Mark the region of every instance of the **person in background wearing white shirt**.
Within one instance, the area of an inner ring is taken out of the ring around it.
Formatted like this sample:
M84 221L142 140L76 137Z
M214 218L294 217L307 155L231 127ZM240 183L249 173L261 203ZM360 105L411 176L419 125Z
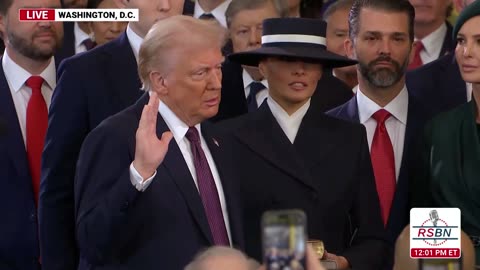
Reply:
M349 57L358 60L357 71L357 76L359 84L356 94L350 101L328 112L332 116L363 124L366 128L368 141L384 225L387 231L387 236L390 243L389 264L387 268L391 268L393 261L393 249L396 238L409 221L409 171L411 158L415 156L415 141L421 133L425 120L424 105L408 93L405 84L405 73L413 52L412 47L414 36L413 28L414 22L414 7L406 0L355 0L349 18L349 38L344 42Z
M214 19L218 22L225 28L227 28L227 24L225 16L225 12L231 1L232 0L195 0L194 3L193 17L201 19ZM189 1L191 0L186 0Z
M256 110L268 96L268 83L258 71L258 67L244 66L238 64L227 60L222 67L223 78L222 79L222 98L219 109L219 113L215 116L214 121L218 121L238 116L247 112ZM278 6L275 5L274 0L233 0L226 11L226 16L230 40L233 48L233 52L243 52L259 48L261 46L262 26L263 20L269 18L277 18L283 13Z
M343 121L324 115L322 109L310 100L325 69L351 65L357 62L327 51L325 44L326 23L317 19L291 18L273 18L263 21L262 48L230 55L230 60L244 65L257 66L269 84L269 98L255 111L219 124L233 144L235 162L239 168L244 228L246 237L246 253L257 260L261 259L261 237L259 227L262 214L265 210L294 208L303 210L307 215L308 236L323 241L328 252L325 257L336 261L339 269L378 269L382 264L384 247L383 230L364 126Z
M429 106L430 118L442 112L447 111L472 100L472 84L463 80L460 73L459 67L456 61L454 52L441 57L434 61L417 69L407 72L406 81L409 93L417 98L422 100ZM459 12L476 0L454 0L455 9ZM457 37L449 37L453 41Z
M154 23L175 15L182 14L184 0L114 0L119 8L137 8L139 12L139 21L129 22L126 31L116 39L102 46L84 53L73 56L62 62L58 70L58 82L53 96L49 114L49 120L43 157L39 205L39 218L42 261L43 268L51 270L66 270L77 269L79 257L75 234L74 205L74 178L79 151L87 134L106 118L133 104L141 95L137 64L138 53L142 40Z
M84 265L91 265L98 269L182 269L202 249L213 245L243 247L243 238L240 225L241 221L236 194L237 173L231 159L232 153L227 142L221 139L213 126L204 121L217 113L221 94L221 65L224 59L221 50L226 38L225 30L216 22L195 19L189 16L174 16L155 24L148 33L140 49L138 69L145 93L135 104L104 121L87 136L80 153L75 181L75 196L77 237ZM90 269L81 264L80 269Z
M56 85L56 73L53 55L61 45L63 37L63 25L58 22L20 22L18 16L20 8L60 8L60 0L1 0L0 5L0 36L5 43L5 51L0 60L0 113L5 131L0 138L0 214L2 218L0 225L0 269L40 270L39 260L40 256L38 237L37 209L40 181L40 169L41 159L48 119L48 111L53 91Z
M453 8L452 5L452 0L408 0L415 7L414 34L415 38L414 49L414 57L408 68L409 70L414 69L433 61L442 56L453 51L455 48L455 42L451 39L452 31L452 26L447 20Z

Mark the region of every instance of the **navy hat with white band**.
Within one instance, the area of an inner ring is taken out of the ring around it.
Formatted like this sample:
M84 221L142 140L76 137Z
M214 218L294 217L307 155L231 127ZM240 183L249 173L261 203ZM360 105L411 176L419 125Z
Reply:
M318 19L294 18L272 18L264 20L263 25L262 43L261 48L250 51L235 53L228 56L229 60L245 65L258 66L259 61L267 57L282 57L300 59L310 62L314 62L322 64L325 68L332 68L352 65L357 63L356 61L339 55L326 50L326 23Z

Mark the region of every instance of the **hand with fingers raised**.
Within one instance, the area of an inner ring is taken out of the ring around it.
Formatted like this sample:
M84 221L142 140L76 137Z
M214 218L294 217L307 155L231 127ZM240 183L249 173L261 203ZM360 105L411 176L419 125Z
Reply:
M144 106L138 128L136 134L136 144L135 155L133 163L134 167L144 180L147 179L153 175L158 167L163 161L168 149L169 144L173 136L171 132L167 131L162 134L161 138L158 138L156 131L158 111L159 102L158 95L152 90L148 104Z

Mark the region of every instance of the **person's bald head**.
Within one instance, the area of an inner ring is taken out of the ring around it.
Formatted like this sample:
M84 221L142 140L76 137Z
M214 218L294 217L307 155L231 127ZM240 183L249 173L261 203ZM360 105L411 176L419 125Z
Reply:
M212 247L198 254L195 258L190 264L186 266L184 270L221 270L225 269L234 270L252 270L257 269L259 265L254 261L245 256L242 252L232 248L216 246L217 247Z

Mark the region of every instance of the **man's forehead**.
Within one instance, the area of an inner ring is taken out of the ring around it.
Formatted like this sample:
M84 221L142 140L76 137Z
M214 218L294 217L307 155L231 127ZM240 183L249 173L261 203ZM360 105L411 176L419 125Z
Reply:
M408 14L404 12L400 12L388 11L377 9L365 8L360 11L359 27L361 32L384 32L393 33L397 32L402 33L408 33L409 23Z

